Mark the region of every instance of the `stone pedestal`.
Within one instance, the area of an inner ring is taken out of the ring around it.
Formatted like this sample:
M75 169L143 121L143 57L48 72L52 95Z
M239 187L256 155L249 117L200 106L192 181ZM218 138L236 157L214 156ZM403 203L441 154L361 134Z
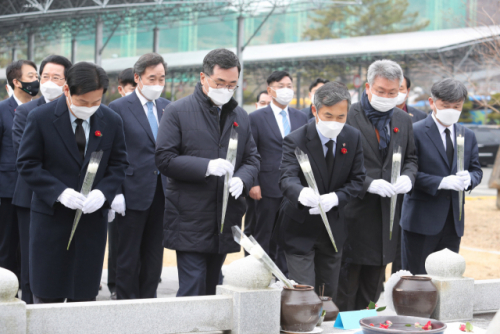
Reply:
M488 334L496 334L500 333L500 310L499 310L491 322L488 328L487 333Z
M15 297L19 287L17 278L15 274L6 269L0 267L0 333L5 334L26 334L26 303L16 298Z
M431 254L427 259L425 264L427 272L438 289L438 303L436 309L430 317L442 321L462 321L471 320L473 316L474 286L474 279L470 278L465 278L462 276L465 271L465 261L462 256L447 249Z
M257 289L250 289L235 287L227 285L217 286L217 295L231 295L233 298L233 323L231 331L232 334L279 334L280 330L280 316L281 294L280 290L271 288Z

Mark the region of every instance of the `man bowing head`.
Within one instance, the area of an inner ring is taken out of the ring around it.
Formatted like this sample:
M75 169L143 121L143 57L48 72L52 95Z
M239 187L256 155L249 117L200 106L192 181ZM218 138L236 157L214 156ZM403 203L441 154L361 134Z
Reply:
M302 284L313 285L318 293L320 285L325 284L325 295L336 299L343 244L346 238L346 227L344 223L344 207L362 191L365 174L361 137L360 132L354 128L345 124L350 104L350 94L343 84L336 82L329 82L317 90L312 108L315 122L310 122L284 138L280 186L284 196L278 221L278 226L273 234L285 252L290 278ZM307 155L321 196L317 195L308 185L295 154L297 147ZM336 252L320 215L319 202L326 213L338 251Z
M82 62L74 65L68 70L62 96L33 110L28 116L26 128L20 145L17 166L21 176L34 192L31 207L30 254L30 281L35 303L48 303L68 301L94 301L98 293L106 242L108 209L124 178L128 163L122 121L117 114L101 103L102 95L106 92L109 80L103 68L90 63ZM103 151L102 159L96 173L91 192L85 197L80 193L92 152ZM82 210L83 214L69 249L67 248L77 208Z

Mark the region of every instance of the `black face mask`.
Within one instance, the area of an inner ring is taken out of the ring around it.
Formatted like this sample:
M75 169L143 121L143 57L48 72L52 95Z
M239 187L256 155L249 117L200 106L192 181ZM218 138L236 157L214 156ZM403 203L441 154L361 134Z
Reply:
M22 90L31 96L36 96L38 93L40 84L38 80L36 80L32 82L23 82L18 80L22 85Z

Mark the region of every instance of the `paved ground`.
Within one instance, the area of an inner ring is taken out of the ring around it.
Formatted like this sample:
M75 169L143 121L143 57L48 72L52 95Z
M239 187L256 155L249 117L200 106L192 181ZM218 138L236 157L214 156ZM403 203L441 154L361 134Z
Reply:
M482 168L483 172L483 176L481 184L476 187L471 193L472 194L466 194L466 196L496 196L497 194L497 190L495 189L488 188L488 183L492 172L492 168L488 167L489 168Z

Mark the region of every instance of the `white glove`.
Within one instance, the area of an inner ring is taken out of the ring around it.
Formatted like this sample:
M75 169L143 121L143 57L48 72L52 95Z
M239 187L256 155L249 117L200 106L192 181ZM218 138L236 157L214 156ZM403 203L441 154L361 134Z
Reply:
M406 175L401 175L397 180L396 184L394 186L397 194L405 194L409 192L412 188L412 184L410 178Z
M320 197L320 201L322 208L323 209L325 213L329 212L333 207L338 206L339 202L338 197L335 192L333 192L328 194L322 195ZM317 215L320 214L319 206L318 206L309 210L309 214L313 215Z
M125 199L123 194L118 194L120 195L116 195L111 205L111 209L115 211L117 213L123 215L121 216L125 216L126 206Z
M451 176L444 177L438 187L438 189L448 190L463 191L465 187L464 182L461 178L461 177L454 175L449 175Z
M464 183L464 190L468 189L471 184L471 179L469 171L461 171L463 172L458 172L456 175L461 178Z
M103 193L99 190L95 189L90 192L85 201L83 204L82 212L85 214L89 214L94 212L101 208L105 201L105 197Z
M70 188L66 188L61 194L58 198L58 201L66 207L73 210L82 209L84 203L86 199L84 195Z
M301 191L299 195L298 201L303 205L309 207L317 207L319 203L320 199L320 196L316 194L314 190L312 188L308 187L304 187Z
M382 179L375 179L377 180L373 180L367 190L367 191L371 193L380 195L382 197L391 197L395 195L396 193L396 188L390 183Z
M109 209L108 214L108 223L111 223L115 218L115 211L113 209Z
M232 196L236 199L240 198L239 197L242 193L244 185L243 184L242 180L238 177L233 177L229 182L229 190Z
M229 173L231 177L232 176L234 171L234 166L228 161L224 159L218 158L220 159L211 160L208 165L206 176L212 175L217 176L223 176L227 174L225 173Z

